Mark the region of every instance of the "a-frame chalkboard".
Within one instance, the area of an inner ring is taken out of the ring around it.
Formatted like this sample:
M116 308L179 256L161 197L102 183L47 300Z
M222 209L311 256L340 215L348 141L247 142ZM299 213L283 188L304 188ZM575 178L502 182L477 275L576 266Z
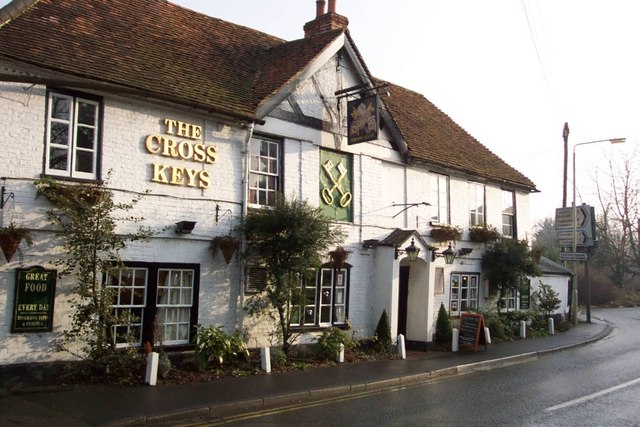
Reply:
M487 350L487 338L485 332L484 319L481 314L463 313L460 318L459 329L459 347L468 346L473 346L475 352L477 353L478 345L484 345Z

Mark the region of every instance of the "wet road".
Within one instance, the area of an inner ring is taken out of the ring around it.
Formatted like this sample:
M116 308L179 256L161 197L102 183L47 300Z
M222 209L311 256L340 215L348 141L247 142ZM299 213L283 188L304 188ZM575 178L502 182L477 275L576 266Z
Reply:
M640 310L636 308L622 309L593 310L592 316L615 323L614 331L603 340L578 348L546 355L532 362L446 379L439 382L381 392L362 397L341 399L333 402L317 403L237 420L227 425L298 426L356 425L361 426L413 426L417 425L476 426L498 425L565 426L571 425L594 426L640 426Z

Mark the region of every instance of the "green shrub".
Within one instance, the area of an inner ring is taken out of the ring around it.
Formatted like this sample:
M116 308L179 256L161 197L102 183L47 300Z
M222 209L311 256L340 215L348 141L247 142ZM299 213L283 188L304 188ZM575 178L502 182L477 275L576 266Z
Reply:
M532 300L534 303L533 307L536 312L542 314L545 318L548 317L561 306L561 300L558 292L554 291L552 287L540 281L538 290L532 295Z
M445 346L451 343L452 339L452 328L450 320L446 309L443 303L441 303L438 313L436 324L436 328L434 340L437 345L441 346Z
M319 355L322 359L329 360L335 360L336 357L340 350L340 343L344 346L345 351L349 349L351 345L351 340L347 333L336 327L332 327L325 330L317 340L319 345Z
M621 289L618 293L618 295L613 302L614 306L629 307L634 307L640 305L640 292L626 289Z
M282 367L286 366L288 361L287 354L283 351L281 347L271 347L270 356L271 354L271 362L273 367Z
M196 341L195 356L200 369L205 369L211 364L221 365L235 360L239 357L249 357L248 347L244 342L239 332L229 335L224 332L221 327L217 327L211 326L207 328L197 324L196 329L195 343Z
M374 340L376 349L381 352L386 353L390 353L392 346L391 333L388 315L386 311L387 310L383 310L375 331Z
M508 340L512 338L512 332L510 327L506 325L501 316L495 315L490 315L485 317L485 325L489 328L490 334L492 341L503 341Z

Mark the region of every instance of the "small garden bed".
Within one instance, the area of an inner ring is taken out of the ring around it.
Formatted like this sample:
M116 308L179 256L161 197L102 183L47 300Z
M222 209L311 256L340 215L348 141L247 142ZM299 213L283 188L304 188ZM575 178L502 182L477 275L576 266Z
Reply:
M266 374L261 368L260 349L250 349L248 357L240 357L230 363L209 366L205 369L201 369L196 360L195 353L190 351L173 354L168 353L171 364L171 368L163 375L158 372L158 384L189 384L215 381L224 378L234 377L238 378ZM103 370L97 370L86 364L70 363L55 382L60 385L89 384L104 384L134 386L144 385L146 368L146 361L145 356L141 354L139 359L131 370L131 374L123 376L119 373L108 373ZM272 362L271 367L272 373L283 373L338 365L336 361L324 359L315 354L298 352L295 347L286 362L278 362L277 351L272 354ZM362 347L345 351L345 363L355 363L372 361L398 359L396 355L378 352L369 344L363 342Z

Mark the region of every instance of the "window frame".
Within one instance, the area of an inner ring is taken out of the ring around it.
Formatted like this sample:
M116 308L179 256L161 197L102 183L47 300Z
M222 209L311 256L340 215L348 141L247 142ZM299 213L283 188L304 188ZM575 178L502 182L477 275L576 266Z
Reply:
M484 226L486 223L486 187L484 184L476 182L469 182L469 191L468 195L469 205L469 226ZM479 206L482 209L478 209Z
M457 316L464 312L474 311L478 309L479 305L480 283L480 274L476 273L450 273L449 311L451 316ZM467 277L467 285L463 287L463 278ZM458 286L454 286L454 285L457 279ZM466 291L466 296L463 297L464 291Z
M43 167L44 175L62 178L89 181L96 181L100 179L101 171L102 132L103 114L103 102L102 98L83 93L47 88L45 114L45 125ZM54 111L53 104L55 98L68 100L70 105L68 119L52 117ZM66 144L58 144L52 140L52 127L55 123L68 125ZM55 149L67 151L66 164L66 169L58 169L51 166L52 153ZM86 104L94 107L93 124L79 122L79 104ZM93 129L93 141L92 148L82 147L78 142L79 129L88 128ZM79 153L91 153L91 172L77 171Z
M141 319L136 324L141 324L140 341L133 343L116 342L116 347L140 347L147 341L156 344L161 342L156 336L157 321L160 316L160 311L165 308L165 304L158 304L160 271L170 271L191 272L192 281L191 292L191 302L186 339L165 341L164 336L164 330L161 326L163 332L162 345L169 347L178 348L191 345L195 327L198 322L200 264L159 263L132 262L124 262L122 268L115 267L109 272L103 274L102 283L106 285L110 272L117 272L122 278L122 272L130 270L144 270L146 274L145 291L143 304L134 306L142 310ZM127 308L121 304L117 306L113 305L114 309ZM126 327L130 328L130 325L118 324L113 327ZM187 307L183 303L180 308Z
M450 224L450 213L449 204L450 196L450 179L448 175L431 172L429 174L429 200L431 205L430 216L430 220L432 223L445 224Z
M277 195L282 193L283 189L283 158L284 144L282 140L255 135L251 139L249 145L249 157L248 161L249 177L249 181L247 185L247 190L248 204L255 207L270 206L274 206ZM268 169L266 171L254 168L254 165L261 165L264 158ZM262 146L264 143L268 144L267 156L262 156ZM277 152L275 157L270 155L270 147L277 147ZM271 177L275 179L275 188L270 188L269 182ZM260 187L260 179L266 179L266 187ZM276 171L275 174L272 170L271 164L273 161L277 162L275 167ZM261 194L264 194L265 201L261 204ZM260 141L260 147L256 150L255 145ZM254 185L255 179L258 179L258 186Z
M517 234L516 199L515 191L502 189L501 192L501 224L502 222L501 230L501 234L505 237L512 238L516 238ZM509 196L511 204L507 207L506 200L507 195ZM505 232L505 227L512 229L510 232ZM506 223L505 220L507 217L510 218L510 222ZM511 212L508 212L510 208Z
M300 284L302 291L305 296L305 305L302 307L298 305L293 305L291 310L299 310L297 316L292 316L291 326L294 328L313 328L322 329L330 327L345 327L348 323L348 317L350 282L350 273L351 265L345 264L339 269L334 268L331 262L320 267L312 276L311 287L308 279L301 278ZM323 311L329 309L329 320L323 320ZM330 274L331 285L326 287L324 279ZM342 307L342 319L338 318L336 308ZM308 314L311 308L313 311L313 318L310 322ZM329 297L329 301L323 298L326 292L330 292ZM336 296L342 294L342 301L337 301ZM294 322L297 317L298 321Z
M136 322L124 323L119 322L112 326L112 334L116 342L115 344L117 348L127 347L135 343L122 342L118 342L119 330L125 330L127 334L130 334L132 329L139 328L138 339L135 345L142 345L142 340L144 320L144 313L147 299L148 279L149 272L147 268L134 268L130 267L110 270L103 275L103 283L107 289L112 289L115 293L114 298L115 300L112 306L116 314L116 319L124 312L131 313L135 311L134 316L138 316L137 312L141 312ZM123 276L126 272L132 275L131 286L121 286L124 281ZM136 286L136 277L138 277L138 272L144 272L144 286ZM136 289L143 289L142 303L135 303L135 299ZM123 300L123 296L127 295L130 291L130 304ZM117 284L113 284L114 273L118 280Z

